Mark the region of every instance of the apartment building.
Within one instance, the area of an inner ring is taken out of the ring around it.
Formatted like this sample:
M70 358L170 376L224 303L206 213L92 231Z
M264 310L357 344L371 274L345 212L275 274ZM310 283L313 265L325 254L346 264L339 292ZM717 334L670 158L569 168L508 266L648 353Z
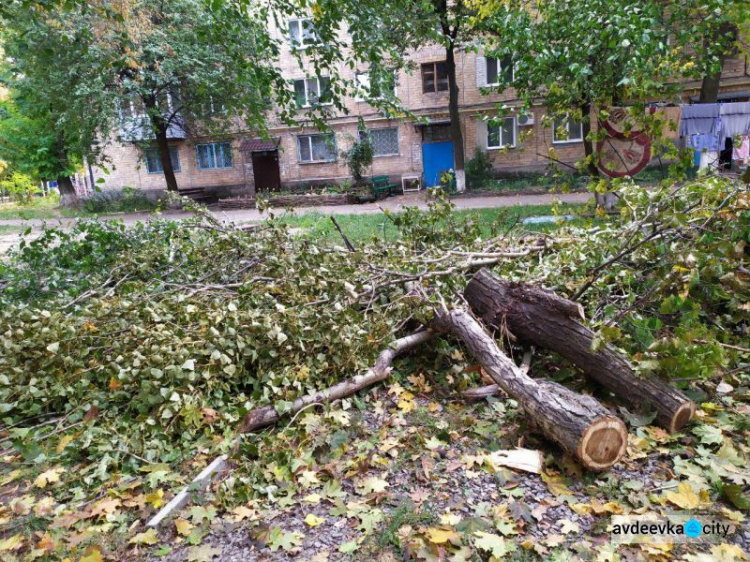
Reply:
M366 91L375 96L378 91L370 82L367 68L360 68L343 77L362 85L363 94L345 100L346 112L334 111L328 121L331 131L324 133L309 125L301 118L298 126L289 126L271 118L270 139L261 139L248 130L232 135L230 139L190 138L178 126L171 136L172 158L180 191L202 193L218 198L252 193L256 190L304 189L314 185L328 185L350 180L350 173L342 155L358 138L357 120L363 119L372 139L374 154L371 175L390 175L391 182L418 178L422 187L437 185L442 170L453 168L453 149L449 131L448 100L448 80L444 65L445 53L441 46L427 46L410 55L410 69L401 71L394 77L395 93L402 105L420 119L392 119L368 103ZM466 160L478 150L488 154L498 175L543 171L550 163L549 154L552 147L559 162L572 165L584 157L582 127L576 123L558 123L556 127L543 125L544 105L534 107L531 115L512 114L497 126L487 126L485 116L496 115L499 102L513 109L521 105L514 89L489 93L486 88L513 71L513 61L492 59L462 48L455 54L460 92L460 112ZM130 187L157 192L166 188L157 149L121 139L110 147L108 155L115 167L109 174L98 173L107 188ZM298 105L304 107L316 102L325 104L326 78L311 76L312 70L294 56L293 50L315 39L309 20L294 19L281 31L285 36L285 47L280 56L281 70L293 86ZM722 97L736 101L750 100L750 72L747 57L739 55L726 63L722 78ZM685 102L699 91L700 83L687 83L684 90ZM561 126L568 134L557 137Z

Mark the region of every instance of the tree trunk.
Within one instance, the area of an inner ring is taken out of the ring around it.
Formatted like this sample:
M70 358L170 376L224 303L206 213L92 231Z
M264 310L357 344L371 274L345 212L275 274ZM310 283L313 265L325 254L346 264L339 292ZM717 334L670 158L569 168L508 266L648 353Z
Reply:
M144 96L143 103L150 121L156 140L168 192L169 191L178 192L178 187L173 166L169 152L168 135L169 123L165 120L161 109L158 104L156 96Z
M627 431L622 421L608 412L593 398L577 394L562 386L551 382L534 380L523 373L498 347L496 343L479 322L466 311L456 310L449 312L436 312L432 325L434 329L449 333L462 341L487 374L510 396L515 399L546 436L557 443L586 467L593 470L606 470L615 464L624 454L627 442Z
M647 380L637 377L628 360L608 345L603 345L596 351L591 350L596 334L578 321L583 318L583 310L580 305L537 287L503 281L484 268L476 274L465 289L464 296L471 307L489 325L504 326L523 343L549 349L561 355L583 371L585 375L634 407L646 404L657 412L656 422L671 432L678 431L691 419L695 411L695 404L676 389L658 380Z
M57 179L60 196L60 205L63 207L76 207L80 205L80 201L77 195L71 179L68 175Z
M591 123L591 116L592 104L586 101L581 107L583 121L582 124L582 130L584 151L587 164L587 170L592 179L596 179L601 178L601 173L595 161L594 144L590 136L592 128ZM608 191L604 193L595 192L595 198L598 206L609 212L614 209L617 199L614 193Z
M450 42L446 48L446 66L449 84L449 109L451 138L453 146L454 162L454 168L457 191L462 192L466 190L465 173L464 144L459 111L459 90L456 73L455 50L455 39L450 38Z
M721 78L723 69L725 54L721 59L719 68L717 72L712 72L708 69L702 79L699 99L699 103L717 103L720 90ZM716 29L713 36L709 40L710 44L718 44L725 36L733 31L733 25L728 22L724 22Z
M168 125L161 119L156 128L156 139L158 147L164 175L168 191L178 192L178 187L170 155L167 134Z
M363 374L344 381L329 388L310 395L297 399L289 410L284 413L288 415L293 415L314 404L331 402L351 395L364 388L386 379L390 375L392 362L397 356L410 350L434 337L434 331L424 330L396 340L393 344L379 354L373 367ZM254 409L246 415L240 427L240 433L249 433L268 426L273 425L281 419L281 415L273 405Z

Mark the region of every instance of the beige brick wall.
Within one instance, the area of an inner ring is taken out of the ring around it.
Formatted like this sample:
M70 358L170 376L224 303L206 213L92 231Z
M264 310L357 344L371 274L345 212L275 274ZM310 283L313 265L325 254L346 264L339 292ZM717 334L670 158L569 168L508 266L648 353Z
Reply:
M282 184L296 186L311 182L341 181L349 178L349 171L341 154L350 147L357 135L357 117L364 117L368 127L397 127L399 135L399 155L374 158L372 175L418 174L422 172L421 130L410 120L393 120L384 118L377 109L362 100L348 98L345 102L346 112L328 109L330 113L327 120L336 137L337 161L330 163L301 163L298 158L297 135L319 132L310 123L306 110L298 110L299 127L289 127L280 123L276 114L270 114L271 134L280 138L279 159ZM513 89L488 93L483 80L483 57L461 49L456 56L460 93L460 109L466 159L471 158L477 148L484 149L486 134L478 120L478 116L496 114L495 106L500 102L512 109L520 104ZM520 171L541 170L550 164L550 147L562 163L573 164L584 156L583 142L553 143L551 127L541 126L545 107L534 107L534 125L517 128L518 146L504 150L487 150L497 171ZM400 71L397 78L397 94L405 108L420 116L436 120L447 119L448 92L422 93L421 63L445 60L444 48L437 46L427 46L410 54L411 68ZM180 188L242 186L253 179L246 177L245 156L238 149L241 138L257 136L250 131L236 135L233 141L234 167L221 170L198 170L196 158L195 141L177 141L172 144L179 147L181 170L176 176ZM149 190L165 189L163 174L148 174L140 150L129 144L113 143L107 153L116 165L109 175L96 174L105 178L105 186L114 188L128 186ZM750 89L746 57L728 60L723 76L724 91L739 91ZM307 56L303 54L301 65L287 41L281 53L279 63L283 73L291 80L309 77L307 69L311 68ZM365 67L344 70L343 78L354 81L357 71L367 71ZM701 85L688 83L685 98ZM286 35L285 29L276 32Z

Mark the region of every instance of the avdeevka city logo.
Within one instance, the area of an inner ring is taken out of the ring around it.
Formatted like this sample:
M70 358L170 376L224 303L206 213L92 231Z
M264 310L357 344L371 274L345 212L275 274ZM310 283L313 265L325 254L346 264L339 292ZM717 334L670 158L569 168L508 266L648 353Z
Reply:
M730 534L736 532L736 526L728 521L722 521L710 516L706 519L700 520L685 514L672 513L663 515L650 514L640 515L616 515L612 517L611 534L613 543L622 544L665 542L708 541L726 538Z
M688 537L695 538L701 535L703 529L702 525L697 519L691 519L685 523L684 528L684 532Z

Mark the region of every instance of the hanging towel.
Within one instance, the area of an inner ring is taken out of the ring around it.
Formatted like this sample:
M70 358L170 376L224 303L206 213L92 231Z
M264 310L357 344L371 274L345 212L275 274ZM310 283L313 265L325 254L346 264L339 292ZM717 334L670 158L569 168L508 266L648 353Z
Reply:
M719 159L719 153L715 151L702 151L701 154L699 169L703 170L707 168L711 170L716 170Z
M741 143L734 148L733 155L733 160L739 160L744 161L750 158L750 136L744 136Z
M750 102L721 103L720 110L720 114L722 126L721 134L726 137L744 136L750 134Z
M705 134L711 134L715 135L719 133L720 125L720 108L719 104L696 104L694 105L685 105L681 106L681 115L679 131L680 136L687 137L694 135Z
M690 145L697 150L719 151L719 136L715 134L695 134L690 137L689 142Z

